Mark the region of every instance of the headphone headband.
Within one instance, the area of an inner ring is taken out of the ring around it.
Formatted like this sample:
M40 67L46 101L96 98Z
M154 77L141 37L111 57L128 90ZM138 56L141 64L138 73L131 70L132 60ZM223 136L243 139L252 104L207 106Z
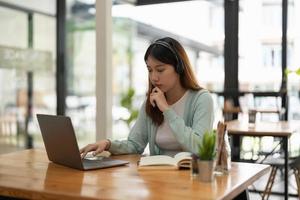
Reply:
M160 45L168 49L172 52L176 59L177 63L176 67L175 65L175 70L178 74L182 74L184 70L184 65L182 59L179 57L177 52L168 42L160 40L158 40L154 42L153 45Z

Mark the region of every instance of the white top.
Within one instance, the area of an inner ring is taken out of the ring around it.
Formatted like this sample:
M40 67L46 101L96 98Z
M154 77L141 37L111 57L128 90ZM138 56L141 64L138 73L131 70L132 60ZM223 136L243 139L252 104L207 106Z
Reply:
M157 144L159 148L163 150L162 154L173 155L183 150L181 146L177 140L176 139L168 123L167 123L165 119L164 122L158 127L156 135L156 144ZM186 91L184 95L176 102L169 107L174 110L178 116L183 117L185 106L186 99L188 95L189 91Z

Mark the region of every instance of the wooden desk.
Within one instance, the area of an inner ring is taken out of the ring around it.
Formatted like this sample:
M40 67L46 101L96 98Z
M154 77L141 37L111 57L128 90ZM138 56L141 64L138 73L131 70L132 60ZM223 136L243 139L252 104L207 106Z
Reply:
M242 121L234 120L226 122L227 126L228 134L238 138L238 142L240 136L259 136L257 137L268 136L279 137L283 139L284 158L285 162L285 171L284 195L286 200L288 199L288 156L289 158L288 151L288 139L291 135L296 129L299 125L295 123L291 122L284 121L274 122L263 122L265 121L257 122L252 128L247 121ZM231 158L234 160L240 160L239 154L240 152L240 144L234 144L232 150L234 154L238 155Z
M8 154L0 155L0 195L7 196L35 199L173 199L209 199L213 200L224 199L231 199L243 192L247 187L260 177L269 171L269 165L263 165L244 163L233 163L230 175L218 176L213 183L204 183L190 178L189 170L153 171L137 171L137 167L136 163L140 156L134 155L117 156L115 157L130 161L130 164L126 166L89 171L81 171L54 164L48 161L45 151L40 149L33 149Z
M259 121L253 126L249 126L248 121L244 120L238 121L240 120L231 120L233 121L224 122L226 123L229 134L234 135L256 136L264 136L285 137L289 137L296 129L299 125L295 123L286 121L272 122Z

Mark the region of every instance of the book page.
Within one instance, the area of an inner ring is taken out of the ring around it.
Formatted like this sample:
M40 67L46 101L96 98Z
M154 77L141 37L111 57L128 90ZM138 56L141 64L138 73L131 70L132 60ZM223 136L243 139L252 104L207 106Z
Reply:
M139 166L143 166L164 165L177 165L177 160L169 156L163 155L154 155L156 156L151 156L141 157L139 164Z
M192 153L188 152L182 152L178 153L173 157L178 160L185 158L189 158L190 157L191 159Z
M192 154L189 152L179 152L181 153L177 153L174 157L176 161L178 166L181 167L186 168L190 168L190 166L192 158Z

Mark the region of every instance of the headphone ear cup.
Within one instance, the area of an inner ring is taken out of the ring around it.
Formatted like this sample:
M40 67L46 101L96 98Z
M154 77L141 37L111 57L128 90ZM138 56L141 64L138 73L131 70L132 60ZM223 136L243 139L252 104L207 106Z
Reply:
M175 49L168 43L164 41L158 40L153 43L154 44L160 45L170 50L174 55L177 61L177 65L175 66L173 67L175 67L175 71L179 74L183 74L184 70L184 64L182 60Z
M175 70L178 74L182 75L180 74L183 74L184 70L184 65L181 59L179 58L178 62L176 66L176 70Z

